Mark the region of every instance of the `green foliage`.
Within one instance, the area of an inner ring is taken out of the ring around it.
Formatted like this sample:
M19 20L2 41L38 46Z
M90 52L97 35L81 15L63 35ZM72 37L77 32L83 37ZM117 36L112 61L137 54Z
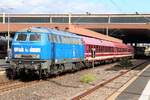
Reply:
M81 75L80 81L84 83L88 83L92 82L96 80L96 76L92 74L86 74L82 76Z
M134 66L133 65L131 61L127 58L124 58L120 60L119 64L120 66L126 68Z

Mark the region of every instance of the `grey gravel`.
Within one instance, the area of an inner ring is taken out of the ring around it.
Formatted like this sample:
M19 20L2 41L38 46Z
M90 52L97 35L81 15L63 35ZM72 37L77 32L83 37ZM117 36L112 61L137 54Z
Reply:
M68 100L72 97L81 92L84 91L90 87L95 85L106 80L107 80L112 77L120 73L120 71L109 70L105 70L107 69L115 65L116 64L110 64L106 65L102 65L98 67L93 68L80 71L79 71L75 73L67 74L62 76L58 76L58 77L45 80L45 82L39 82L39 83L28 87L22 88L17 89L0 94L0 100ZM90 73L96 76L96 80L93 82L89 84L83 83L79 80L82 75L86 74L89 73ZM105 91L103 88L101 92L103 92L101 96L103 97L106 93L107 92L111 90ZM90 100L89 98L88 100Z

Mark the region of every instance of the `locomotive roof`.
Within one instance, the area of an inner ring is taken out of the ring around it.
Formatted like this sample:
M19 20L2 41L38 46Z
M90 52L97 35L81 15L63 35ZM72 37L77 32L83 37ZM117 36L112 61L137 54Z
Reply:
M62 31L58 31L60 30L53 29L42 27L30 27L32 28L27 28L17 31L20 32L31 32L44 33L49 33L59 35L67 36L72 37L81 38L81 37L73 33Z
M62 31L61 31L54 29L50 29L51 33L54 34L60 35L73 37L80 38L82 37L80 36L79 36L73 33Z
M19 32L36 32L45 33L49 33L48 29L47 31L46 28L34 27L30 27L32 28L25 28L18 31Z

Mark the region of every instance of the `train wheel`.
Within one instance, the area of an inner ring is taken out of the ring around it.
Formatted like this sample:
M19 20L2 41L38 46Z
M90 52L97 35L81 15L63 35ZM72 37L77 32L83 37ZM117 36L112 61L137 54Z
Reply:
M12 80L16 78L17 73L16 72L14 68L12 71L11 78Z
M52 74L56 75L59 74L62 70L61 66L62 67L63 66L58 65L52 65L50 68L51 75Z
M77 70L80 70L82 68L80 63L76 63L75 66Z
M46 80L49 76L48 70L47 69L43 69L42 72L42 79Z
M73 62L71 71L73 72L77 71L76 64L74 63Z
M60 65L62 64L58 64L54 66L53 69L54 74L57 74L55 75L62 73L64 69L64 66Z
M15 69L10 68L8 69L7 70L7 76L10 80L14 80L16 77L16 73Z
M62 73L63 72L65 68L63 64L59 64L57 70L58 68L58 73Z

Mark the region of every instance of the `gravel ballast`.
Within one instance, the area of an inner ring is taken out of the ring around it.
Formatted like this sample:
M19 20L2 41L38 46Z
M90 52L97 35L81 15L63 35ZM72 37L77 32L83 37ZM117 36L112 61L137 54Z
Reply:
M87 69L73 73L65 74L67 75L57 76L56 78L52 78L48 79L43 82L40 82L34 85L22 88L17 89L0 94L0 100L68 100L72 97L81 92L84 91L90 87L91 87L99 83L109 79L119 74L122 70L117 71L113 70L105 70L108 69L115 65L116 63L112 64L104 65L101 65L98 67ZM96 80L90 83L89 84L80 82L80 77L86 74L90 74L89 73L96 76ZM105 98L107 93L111 94L112 92L109 90L114 88L110 88L104 87L104 90L103 87L98 95L101 95L101 100L103 100L103 98ZM117 81L115 80L116 83L111 83L106 86L112 87L115 85L119 86L117 87L119 88L125 80L129 80L124 77L126 79L121 79ZM92 96L89 97L84 99L85 100L94 100L95 96L93 99L88 99ZM136 71L129 74L131 74L132 75L128 75L131 76L138 72ZM120 82L121 80L121 84Z

